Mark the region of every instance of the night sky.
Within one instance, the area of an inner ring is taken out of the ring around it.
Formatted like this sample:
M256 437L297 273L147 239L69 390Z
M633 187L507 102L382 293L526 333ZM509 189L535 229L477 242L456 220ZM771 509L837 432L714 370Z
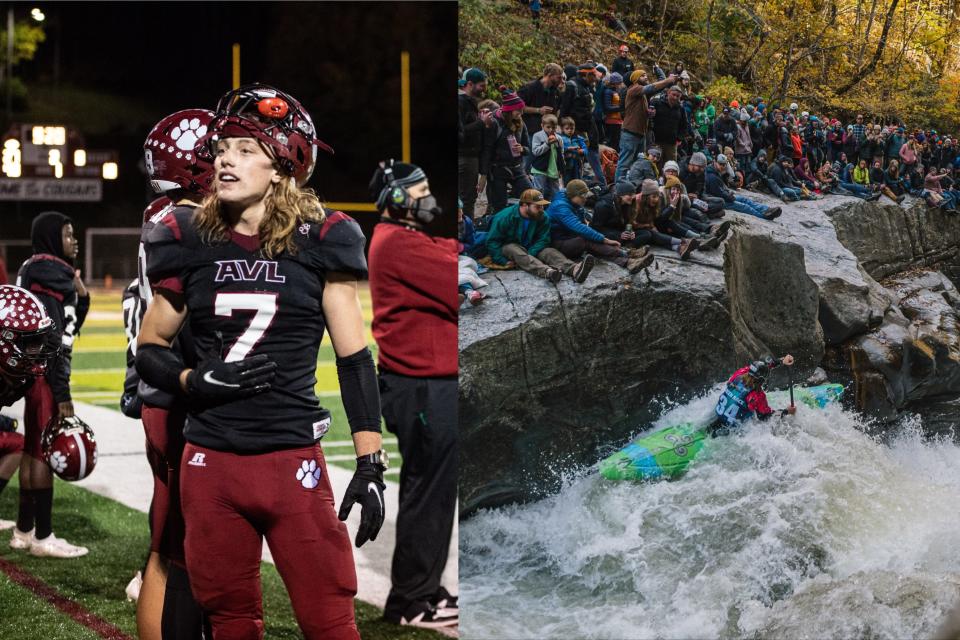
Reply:
M33 61L19 64L13 72L29 87L50 90L59 59L58 99L68 100L72 87L126 100L130 107L110 115L106 129L83 123L85 111L59 105L72 125L86 132L88 148L113 148L120 151L121 179L105 185L103 204L0 203L0 238L28 237L30 218L39 211L57 207L77 219L77 226L136 226L149 195L136 165L142 154L142 143L152 125L167 114L188 107L214 108L218 98L231 87L231 44L241 43L241 83L258 81L278 87L297 98L312 116L320 137L337 151L334 157L321 153L310 184L325 200L370 202L367 184L379 159L401 156L400 117L400 52L410 51L412 161L423 167L446 215L445 234L455 228L456 195L455 132L457 2L147 3L14 3L18 20L27 19L31 8L38 5L46 15L46 38ZM31 94L25 112L13 114L15 122L33 122L44 109ZM376 216L372 213L354 213L368 232Z

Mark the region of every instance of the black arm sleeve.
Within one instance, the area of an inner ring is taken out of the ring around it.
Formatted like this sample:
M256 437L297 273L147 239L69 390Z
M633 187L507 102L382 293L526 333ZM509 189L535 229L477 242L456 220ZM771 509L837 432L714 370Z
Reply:
M177 395L182 395L183 391L180 382L180 374L185 368L184 364L179 355L169 348L154 344L143 344L138 346L135 360L136 370L143 381L163 391Z
M336 359L336 363L342 401L352 432L366 431L381 432L379 387L372 356L368 348L363 349L349 356Z
M80 330L82 327L90 307L90 294L86 296L78 296L78 301L76 307L76 327L73 335L79 335Z
M72 327L68 328L66 323L73 322L73 318L68 318L63 304L51 295L35 290L34 294L42 303L47 311L48 316L53 320L57 337L61 345L60 355L49 367L45 376L54 397L54 401L58 403L72 401L69 387L72 361L72 348L73 340Z

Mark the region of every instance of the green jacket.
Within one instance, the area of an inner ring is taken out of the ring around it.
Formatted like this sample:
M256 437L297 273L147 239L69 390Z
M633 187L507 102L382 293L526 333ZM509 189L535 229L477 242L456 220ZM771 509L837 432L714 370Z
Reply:
M502 210L495 215L486 238L486 244L492 259L495 263L503 265L510 261L502 253L502 247L507 244L514 243L519 244L527 250L528 254L535 257L550 244L550 223L549 216L545 213L539 222L530 218L526 236L522 238L523 224L524 218L520 215L519 204L514 204Z

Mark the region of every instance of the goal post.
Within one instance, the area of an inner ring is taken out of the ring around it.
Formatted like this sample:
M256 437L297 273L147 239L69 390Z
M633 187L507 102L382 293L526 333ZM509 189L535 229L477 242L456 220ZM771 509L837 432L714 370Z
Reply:
M83 276L85 281L98 280L98 281L111 280L118 286L122 288L131 280L137 277L137 265L141 227L101 227L99 228L88 228L85 233L85 246L80 248L85 255Z

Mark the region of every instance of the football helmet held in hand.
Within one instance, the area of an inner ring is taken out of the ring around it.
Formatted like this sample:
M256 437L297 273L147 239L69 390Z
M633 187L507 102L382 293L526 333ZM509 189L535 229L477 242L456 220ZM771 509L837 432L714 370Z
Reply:
M54 324L42 303L31 293L23 288L11 285L0 285L0 372L12 378L38 377L45 374L49 364L59 353L59 338L54 330Z
M41 441L43 458L57 476L66 481L75 481L84 479L91 474L97 462L97 443L92 429L77 416L63 417L54 416L44 430Z

